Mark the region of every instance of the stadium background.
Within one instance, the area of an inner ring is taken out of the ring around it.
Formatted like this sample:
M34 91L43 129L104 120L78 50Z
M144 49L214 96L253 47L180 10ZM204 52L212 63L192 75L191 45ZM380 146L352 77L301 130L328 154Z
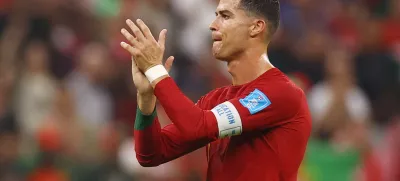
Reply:
M0 0L0 181L27 181L122 181L129 180L152 181L192 181L204 179L206 166L205 151L201 149L187 156L156 168L142 168L137 164L133 148L132 130L136 106L135 91L131 80L129 55L118 46L122 38L119 32L127 18L143 18L157 36L162 27L169 30L166 55L174 55L176 60L171 73L181 88L193 101L214 88L229 84L230 80L223 64L213 59L210 53L211 38L208 26L214 17L217 0ZM274 64L292 78L307 93L313 117L313 132L299 176L299 181L400 181L400 0L281 0L282 25L269 50L269 57ZM170 122L160 106L158 110L163 125Z

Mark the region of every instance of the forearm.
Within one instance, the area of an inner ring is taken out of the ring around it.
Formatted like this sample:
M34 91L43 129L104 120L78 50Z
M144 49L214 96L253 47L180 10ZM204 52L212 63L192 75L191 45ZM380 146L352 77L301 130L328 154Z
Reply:
M166 162L170 161L183 155L199 148L205 145L211 141L206 139L201 140L191 141L186 140L180 131L176 127L174 124L171 124L162 129L159 122L155 112L148 116L142 115L139 109L136 118L134 134L135 146L136 157L138 161L142 166L147 167L152 167L157 166Z
M163 107L170 119L183 134L187 140L207 139L216 139L218 134L218 129L217 124L213 115L210 111L203 110L198 107L189 99L181 92L173 80L169 77L164 77L158 81L155 81L154 88L155 86L155 94L157 98Z
M136 157L138 161L142 166L147 167L154 167L169 161L180 156L187 151L192 149L191 145L190 147L181 146L176 146L178 142L185 142L185 139L182 137L177 137L173 135L178 135L179 131L172 126L167 127L171 130L162 130L159 121L157 117L156 106L156 98L153 93L149 94L142 94L138 93L137 96L138 107L136 116L134 133L135 147Z
M137 101L138 107L144 115L151 115L155 109L156 103L156 98L154 94L153 93L147 94L143 94L138 92L137 95Z
M135 122L134 136L135 146L135 150L138 161L141 165L146 167L151 166L156 166L160 164L162 160L161 159L161 155L162 155L161 151L160 136L161 128L159 123L156 117L156 113L154 112L150 115L146 116L146 115L141 114L140 110L136 110L138 111Z

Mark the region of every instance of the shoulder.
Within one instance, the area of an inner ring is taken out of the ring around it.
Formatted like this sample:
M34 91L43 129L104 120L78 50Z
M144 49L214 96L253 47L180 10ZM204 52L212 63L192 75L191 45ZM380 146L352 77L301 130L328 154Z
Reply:
M306 100L304 92L285 76L280 77L276 77L275 79L264 80L266 81L261 80L253 85L249 86L242 97L246 97L242 99L250 99L250 97L258 96L261 99L265 99L270 104L269 109L272 109L276 111L281 111L287 114L291 115L297 113L298 111Z
M304 93L298 86L294 84L294 82L289 79L289 77L284 74L284 73L277 69L272 69L269 74L266 74L258 79L253 84L248 87L251 88L257 88L268 93L272 96L276 98L282 98L286 99L292 97L288 94L296 94L291 96L297 96Z
M270 94L271 98L280 99L285 99L294 100L298 97L304 95L304 93L301 88L300 88L285 75L282 73L277 76L267 79L262 79L254 83L255 84L249 87L252 88L257 88L264 92Z

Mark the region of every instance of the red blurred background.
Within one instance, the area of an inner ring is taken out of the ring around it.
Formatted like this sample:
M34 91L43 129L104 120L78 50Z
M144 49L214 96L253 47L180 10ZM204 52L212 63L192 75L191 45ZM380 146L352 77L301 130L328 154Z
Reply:
M211 39L208 25L213 21L217 0L0 0L0 180L9 181L27 180L32 181L99 181L129 180L152 181L187 181L204 180L206 166L205 151L201 149L179 159L156 168L142 168L138 164L135 157L132 131L136 107L136 93L131 81L129 56L118 46L123 37L118 33L127 18L142 18L156 35L164 27L169 30L166 56L174 55L176 60L173 66L172 75L186 95L194 101L212 89L231 83L224 64L214 59L210 53ZM274 65L283 71L307 93L313 117L313 132L299 176L299 181L400 181L400 0L281 0L281 26L268 51L268 55ZM163 125L170 123L161 106L157 108Z

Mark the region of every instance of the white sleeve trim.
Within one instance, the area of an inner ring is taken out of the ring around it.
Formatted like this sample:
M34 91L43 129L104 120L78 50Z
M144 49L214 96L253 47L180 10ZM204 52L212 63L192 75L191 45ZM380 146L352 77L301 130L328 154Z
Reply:
M242 125L241 118L238 111L232 103L228 101L225 102L220 104L215 107L211 110L215 116L218 124L219 136L219 138L222 138L230 136L240 135L242 132Z

